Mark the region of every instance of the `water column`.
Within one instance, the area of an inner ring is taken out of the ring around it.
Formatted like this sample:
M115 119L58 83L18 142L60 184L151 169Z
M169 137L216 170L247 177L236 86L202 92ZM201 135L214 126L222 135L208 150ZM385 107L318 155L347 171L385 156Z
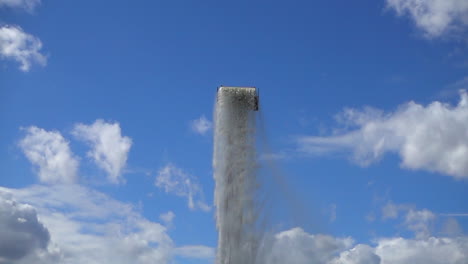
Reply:
M251 264L255 263L259 246L259 236L256 229L258 214L255 201L255 194L257 186L256 175L257 167L255 145L255 113L258 109L258 96L256 88L240 87L219 87L217 94L214 121L215 120L213 166L214 170L216 218L218 233L217 264Z

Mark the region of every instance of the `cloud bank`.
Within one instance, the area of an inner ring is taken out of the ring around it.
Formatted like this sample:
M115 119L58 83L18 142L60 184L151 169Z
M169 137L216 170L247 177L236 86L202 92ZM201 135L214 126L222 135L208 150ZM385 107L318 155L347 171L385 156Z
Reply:
M174 257L213 261L215 254L214 248L201 245L188 245L177 247L167 232L166 227L143 217L134 205L120 202L100 192L78 185L57 185L49 186L38 185L20 189L0 188L0 264L24 264L28 263L49 264L55 263L72 264L88 263L93 264L122 264L133 263L140 264L153 263L164 264L173 263ZM411 238L395 237L375 239L371 244L356 243L351 237L336 237L320 234L310 234L300 228L295 228L275 234L272 238L260 263L277 264L291 263L300 264L468 264L468 237L461 234L451 237L436 237L432 236ZM422 220L421 214L417 213L412 218ZM411 210L404 209L406 213L405 220ZM414 212L423 212L428 210L414 210Z
M386 0L387 6L395 11L398 16L408 15L414 22L419 29L423 31L426 37L431 38L440 37L444 35L451 34L465 33L467 31L468 21L468 1L464 0Z
M177 248L164 226L143 217L132 204L122 203L100 192L79 185L57 185L49 186L37 185L26 188L16 189L0 188L0 264L24 264L28 263L49 264L55 263L72 264L88 263L93 264L123 264L134 263L138 264L155 263L163 264L172 263L172 259L176 256L187 258L213 258L213 249L202 245L188 245Z
M107 172L108 176L108 180L112 183L117 184L123 182L122 171L125 167L130 149L132 145L132 141L130 137L122 136L120 125L119 123L108 123L98 119L92 125L79 124L75 125L72 134L77 138L87 143L91 148L88 154L100 168Z
M298 137L299 150L314 155L321 155L333 152L351 152L353 160L362 166L366 166L379 160L387 153L396 153L402 158L401 166L408 169L432 171L451 176L457 179L468 179L468 94L462 89L459 102L456 106L436 101L426 106L412 102L401 105L396 111L387 113L373 108L366 108L362 110L352 109L346 109L338 117L339 122L345 126L345 131L324 137L309 136Z
M32 126L25 129L27 134L19 143L19 145L25 155L28 159L38 170L39 181L47 183L71 183L76 181L79 162L70 149L69 144L59 132L55 131L49 131L33 126Z
M267 251L265 259L262 263L277 264L287 263L302 264L308 264L312 263L319 264L464 264L468 263L468 237L462 236L453 238L437 237L430 237L423 239L410 239L399 237L377 239L373 245L361 244L356 244L352 238L339 238L326 235L316 235L310 234L299 228L293 228L293 229L281 232L275 236L271 251Z
M47 64L47 58L40 51L42 48L42 42L37 38L23 31L21 27L17 26L11 26L8 25L4 26L0 26L0 57L4 59L15 60L20 64L20 70L26 72L30 70L31 66L35 63L44 66Z

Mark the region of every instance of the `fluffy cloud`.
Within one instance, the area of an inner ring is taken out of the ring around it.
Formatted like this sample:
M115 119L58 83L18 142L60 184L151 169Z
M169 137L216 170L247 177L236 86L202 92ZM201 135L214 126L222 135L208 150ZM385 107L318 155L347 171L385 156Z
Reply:
M58 131L49 131L33 126L24 129L27 133L25 137L19 142L19 145L30 162L38 168L38 175L41 182L54 183L70 183L75 181L79 163L77 158L73 154L70 149L68 143Z
M138 264L155 263L163 264L172 263L174 257L179 257L212 261L216 251L210 247L199 245L189 245L177 247L167 233L166 227L143 217L133 205L117 201L102 193L77 185L59 185L47 186L37 185L21 189L0 188L0 264L19 264L35 263L42 264L62 263L71 264L87 263L94 264L114 263L119 264L134 263ZM356 244L352 238L340 238L319 234L310 234L299 228L295 228L277 233L267 245L264 256L259 263L278 264L286 263L346 264L468 264L468 237L459 235L450 238L429 236L418 238L409 238L397 237L376 239L371 245ZM415 213L410 216L404 218L420 219L423 214Z
M431 237L423 240L398 238L384 239L379 240L377 245L375 248L375 252L381 259L382 264L449 264L464 264L468 263L468 237L448 238L441 238Z
M466 27L468 26L468 1L464 0L386 0L388 7L396 11L398 16L409 15L415 23L417 27L424 31L425 35L430 38L439 37L448 33L456 33L462 31L466 31Z
M265 259L264 263L276 264L289 263L301 264L318 263L329 263L334 257L338 253L351 247L353 243L352 238L335 238L331 236L323 235L315 235L309 234L300 228L293 228L293 229L281 232L275 236L272 247L265 255Z
M332 260L330 264L377 264L381 263L381 258L375 254L375 250L371 247L367 245L360 244L349 250L342 252L339 257Z
M22 205L11 206L11 201L5 208L4 203L0 202L0 232L18 232L18 238L26 238L23 242L10 239L5 243L0 242L0 262L14 252L4 247L15 248L29 252L36 248L41 249L41 254L36 253L34 258L30 257L25 253L15 259L11 258L5 263L14 264L32 263L47 264L57 263L76 264L82 263L99 264L113 263L118 264L136 263L138 264L155 263L163 264L170 263L174 256L180 256L186 258L212 258L206 253L211 248L198 245L189 245L178 248L167 234L166 227L158 223L150 221L142 216L133 205L117 201L104 194L82 186L74 185L60 185L46 186L39 185L21 189L9 189L0 187L0 194L7 197L15 197ZM35 210L43 225L36 220ZM16 230L9 227L15 225L19 227ZM35 223L36 229L28 227ZM28 249L29 243L35 247ZM24 224L23 230L20 224ZM0 236L1 242L4 236ZM49 245L46 249L47 241Z
M67 186L56 185L52 187L36 186L25 189L12 191L18 198L31 204L36 207L44 224L49 228L52 240L60 249L62 257L60 261L68 263L167 263L171 256L173 243L162 225L149 221L136 212L132 205L119 202L102 193L80 186L71 185Z
M379 239L375 241L375 245L357 244L357 246L351 238L340 238L324 235L316 235L310 234L299 228L293 228L293 229L282 232L275 236L272 247L267 253L265 259L260 263L277 264L284 263L307 264L311 263L320 264L468 264L468 237L442 238L444 237L430 237L422 239L410 239L399 237Z
M33 63L36 63L40 65L45 66L47 62L47 58L40 51L42 48L42 42L37 38L29 34L24 32L21 27L15 26L11 26L7 25L5 26L0 26L0 57L6 59L11 59L17 61L20 65L20 69L23 71L28 71Z
M156 178L155 183L156 186L163 189L167 193L172 193L178 196L185 197L188 199L188 207L193 210L196 209L200 209L204 211L209 211L210 207L204 203L203 198L203 193L202 189L200 185L194 177L188 174L181 169L170 163L160 169Z
M190 123L192 131L193 131L196 133L203 135L207 133L212 127L212 122L205 118L207 117L203 116L202 116L198 119L194 120Z
M10 263L24 259L31 259L38 258L46 252L50 237L49 233L42 223L38 220L36 212L33 207L27 204L19 203L6 193L0 192L0 263Z
M35 7L41 3L41 1L39 0L0 0L0 7L3 6L5 6L13 8L22 8L28 11L30 11L34 10Z
M78 138L88 143L92 147L88 154L95 161L98 166L107 172L109 181L115 184L125 181L121 176L121 175L127 161L128 156L132 143L131 138L122 135L119 123L107 123L102 120L96 120L93 124L89 125L81 124L77 124L71 133Z
M458 179L468 178L468 96L466 91L461 91L459 104L454 106L436 101L426 106L421 105L414 102L410 102L399 107L395 112L385 113L376 109L368 108L363 110L347 109L339 116L338 120L345 125L354 129L326 137L305 136L298 139L301 151L312 154L321 154L333 152L348 151L353 152L353 159L361 165L366 166L380 159L385 153L390 152L398 153L402 160L401 166L410 169L419 169L436 172L452 176Z

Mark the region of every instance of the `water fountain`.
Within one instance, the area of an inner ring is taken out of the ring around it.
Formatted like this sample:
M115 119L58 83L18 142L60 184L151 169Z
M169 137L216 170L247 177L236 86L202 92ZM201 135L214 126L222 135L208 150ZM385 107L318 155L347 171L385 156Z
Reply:
M256 204L255 196L257 188L257 179L256 175L257 167L255 145L256 112L259 107L259 98L256 88L244 87L219 87L217 94L214 119L215 123L213 164L216 185L215 192L216 219L218 232L217 264L255 264L258 257L261 238L258 226L259 211Z

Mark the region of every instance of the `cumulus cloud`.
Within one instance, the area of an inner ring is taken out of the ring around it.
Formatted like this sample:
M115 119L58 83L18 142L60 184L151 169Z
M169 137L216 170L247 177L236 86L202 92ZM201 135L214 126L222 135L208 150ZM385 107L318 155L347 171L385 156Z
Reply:
M40 51L42 48L42 42L37 38L23 31L22 27L16 26L4 25L6 26L0 26L0 57L4 59L14 60L21 64L19 69L26 72L30 70L32 64L36 63L42 66L45 66L47 62L47 58Z
M118 201L100 192L78 185L61 185L47 186L37 185L26 188L16 189L0 188L0 194L11 197L15 197L19 202L31 204L24 207L33 212L37 211L38 217L50 234L50 238L46 237L36 240L48 242L49 246L41 253L42 258L35 258L33 262L28 256L5 262L9 264L21 264L32 263L47 264L56 263L79 264L83 263L118 264L134 263L138 264L155 263L171 263L173 256L180 256L186 258L210 258L202 252L210 248L198 245L191 245L176 247L163 225L144 218L134 205ZM3 228L5 224L12 223L17 219L26 219L16 221L18 226L33 219L26 214L14 214L11 208L5 213L0 209L0 232L14 232L15 229ZM11 240L6 243L10 247L20 247L24 244L18 244ZM21 236L32 240L36 238L25 233ZM44 244L37 243L36 249L40 246L44 248ZM3 215L6 215L9 221L4 221ZM0 263L4 264L1 259L6 256L0 255ZM0 241L0 253L2 254L2 245ZM25 231L31 232L35 230L31 228ZM0 202L0 208L4 207ZM192 249L192 254L188 253Z
M399 237L393 238L379 239L374 247L368 245L360 244L339 254L341 255L329 262L316 262L318 263L341 264L433 264L464 264L468 263L468 237L448 238L440 238L432 237L425 239L407 239Z
M70 149L69 144L59 132L55 131L47 131L41 128L32 126L25 129L27 133L25 137L18 144L30 162L37 167L39 179L41 182L52 183L71 183L75 181L79 164L78 159L75 157Z
M299 228L293 228L293 229L281 232L275 236L271 247L268 251L265 258L261 263L278 264L286 263L305 264L313 263L318 264L464 264L468 263L468 237L462 236L453 238L437 237L429 237L421 239L404 238L400 237L386 238L377 239L372 245L362 244L357 244L350 238L339 238L326 235L310 234Z
M21 189L0 188L0 264L19 264L35 263L42 264L61 263L74 264L89 263L138 264L155 263L164 264L173 263L174 257L212 261L215 256L215 249L201 245L189 245L177 246L167 233L167 229L162 225L144 218L134 205L117 201L107 195L85 187L76 185L57 185L49 186L37 185ZM451 237L437 237L431 236L416 238L393 237L376 239L372 244L358 244L350 237L336 237L320 234L310 234L299 227L274 234L260 263L277 264L289 263L300 264L448 264L468 264L468 237L460 235ZM406 215L405 219L421 219L422 214L416 213L410 216Z
M349 250L342 252L339 257L332 260L330 264L381 264L381 258L375 254L375 249L367 245L360 244Z
M417 27L423 31L426 36L430 38L439 37L446 34L465 32L468 25L468 2L465 0L386 0L387 6L395 11L398 16L408 15L413 20Z
M329 263L334 257L338 253L349 248L354 244L353 239L349 238L335 238L331 236L318 234L318 235L309 234L300 228L294 228L289 230L276 234L271 250L265 254L265 259L264 263L278 264L283 263L308 264L311 263Z
M207 119L203 114L200 118L193 120L190 124L192 131L194 131L196 133L203 135L207 133L208 131L212 129L212 122Z
M146 219L141 216L132 205L119 202L102 193L81 186L73 185L65 186L57 185L52 187L40 186L33 186L25 189L11 190L16 197L36 207L44 224L49 228L52 241L59 246L62 256L61 261L70 260L70 263L167 263L170 258L173 242L167 234L164 226Z
M377 245L375 248L375 253L382 259L381 263L404 264L464 264L468 263L468 237L448 238L440 238L432 237L425 239L406 239L399 237L400 238L383 239L379 240Z
M345 125L346 131L326 137L308 136L299 137L298 141L300 150L310 154L319 155L334 152L352 152L353 160L362 165L366 166L381 159L384 154L389 152L398 153L402 160L401 166L408 169L432 171L451 176L458 179L468 178L468 96L465 90L461 90L459 103L455 106L436 101L426 106L412 102L400 106L396 111L388 113L372 108L367 108L363 110L351 109L345 109L343 113L339 115L338 121Z
M158 174L155 181L155 185L160 188L164 189L165 193L171 193L181 197L186 197L188 201L188 207L193 210L198 209L205 211L209 211L211 209L203 200L203 192L201 187L196 178L183 171L183 170L170 163L158 170Z
M5 6L13 8L21 8L31 12L32 11L33 11L35 7L41 3L41 1L39 0L0 0L0 7Z
M10 263L27 258L31 259L40 257L40 255L47 251L47 247L50 240L50 236L48 231L40 221L38 220L36 212L32 206L23 203L19 203L6 193L0 191L0 263Z
M91 146L91 150L88 152L88 156L94 159L95 163L102 169L106 171L108 175L108 180L112 183L117 184L124 181L123 177L121 176L122 171L125 167L130 149L132 145L132 141L130 137L122 136L120 125L119 123L108 123L98 119L92 125L79 124L75 125L72 134L78 138L86 142Z

